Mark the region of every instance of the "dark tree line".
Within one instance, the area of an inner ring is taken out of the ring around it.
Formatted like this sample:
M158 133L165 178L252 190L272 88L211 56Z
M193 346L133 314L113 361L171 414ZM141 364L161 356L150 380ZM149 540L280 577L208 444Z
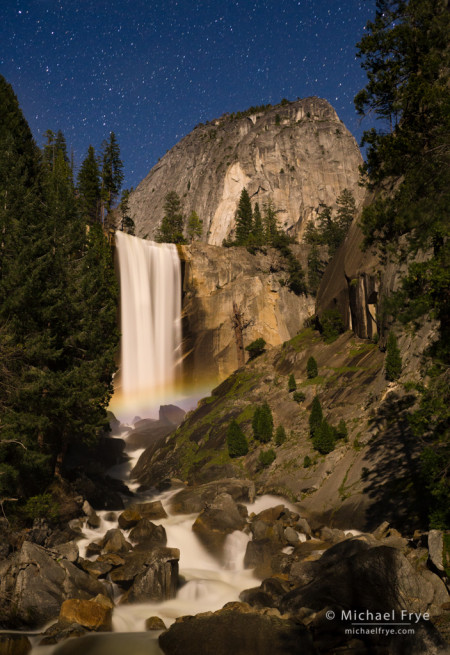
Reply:
M358 55L368 76L368 84L355 98L356 109L363 116L373 112L380 121L380 128L366 131L363 140L367 147L367 161L364 167L365 183L375 194L375 201L363 211L362 224L367 246L377 244L383 254L395 258L408 267L400 289L386 304L402 323L417 325L425 319L435 319L439 327L438 337L428 353L431 357L426 384L419 386L420 408L411 416L411 425L422 446L422 478L427 491L430 522L433 527L450 527L450 418L449 371L450 349L450 242L449 238L450 176L450 50L448 46L450 19L447 0L378 0L375 16L358 45Z
M0 361L0 497L24 498L41 493L52 479L63 475L65 454L70 443L95 440L99 432L107 424L106 409L112 393L112 375L115 369L115 354L119 339L116 324L117 287L110 250L98 220L87 220L91 216L86 197L76 191L64 141L61 135L49 142L42 154L35 143L10 85L0 76Z

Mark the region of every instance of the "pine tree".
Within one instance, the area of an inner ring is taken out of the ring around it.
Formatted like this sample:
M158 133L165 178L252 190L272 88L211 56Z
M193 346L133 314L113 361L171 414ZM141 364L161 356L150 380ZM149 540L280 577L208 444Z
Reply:
M356 215L356 205L354 195L347 189L343 189L343 190L336 200L337 208L337 212L335 220L339 229L340 235L340 242L342 242L347 234L352 222Z
M54 145L55 138L55 134L51 129L47 129L44 135L46 142L43 149L43 160L48 167L52 168L54 163L55 155L55 143Z
M297 389L297 386L294 374L292 373L291 373L288 380L288 388L289 394Z
M277 427L275 434L275 443L277 446L281 445L285 442L286 438L286 432L284 427L280 425L280 426Z
M314 448L322 454L327 454L333 451L335 447L335 432L332 426L324 419L314 434L313 439L313 444Z
M131 235L135 235L135 224L133 220L130 215L129 204L129 197L133 189L129 189L131 190L125 189L122 191L121 198L119 205L119 210L121 219L120 226L121 231L123 231Z
M279 229L277 217L277 213L274 206L272 201L269 199L263 206L263 222L264 226L265 242L269 245L274 245L277 238L279 234Z
M264 237L264 229L261 215L258 203L256 203L254 208L253 215L253 226L251 236L251 244L257 247L264 245L265 238Z
M321 404L319 399L316 395L313 400L309 420L310 433L312 437L317 433L320 427L323 420L323 414Z
M100 174L95 154L94 148L90 145L88 149L88 153L81 166L78 174L77 185L81 213L85 221L91 225L100 221L101 192L100 179Z
M393 331L391 330L388 337L387 344L387 351L385 363L385 376L388 381L395 381L400 377L402 370L402 360L396 337Z
M317 293L324 271L324 267L320 257L318 246L315 243L311 248L307 261L308 265L308 284L309 292L314 295Z
M307 364L307 375L308 379L312 379L318 376L318 369L316 359L312 356L311 355L308 359Z
M236 216L236 245L240 246L244 246L249 244L251 234L253 227L253 214L249 195L246 189L244 188L241 193Z
M263 443L267 443L272 439L274 426L272 413L270 407L266 401L262 406L256 408L254 414L252 423L254 438Z
M184 221L181 206L181 202L178 194L174 191L170 191L165 197L164 209L165 213L156 236L156 241L164 243L186 243L183 234L183 225Z
M101 160L102 164L101 171L101 195L103 204L102 213L102 223L105 223L104 209L109 214L120 192L124 176L123 173L123 163L120 157L120 149L116 138L114 132L111 132L108 140L104 140L102 144L102 151Z
M65 137L62 131L58 130L55 137L54 144L55 154L61 152L63 156L65 163L69 164L69 160L67 152L67 146Z
M228 428L226 437L229 456L232 457L240 457L246 455L248 452L248 443L244 433L243 432L236 421L232 420Z
M199 217L197 213L193 210L188 218L187 227L187 236L190 243L198 239L201 239L203 231L203 221Z

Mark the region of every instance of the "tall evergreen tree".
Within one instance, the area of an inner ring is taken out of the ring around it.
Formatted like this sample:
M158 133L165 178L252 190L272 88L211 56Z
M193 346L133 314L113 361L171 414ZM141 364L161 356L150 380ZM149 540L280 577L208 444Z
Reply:
M253 223L251 236L250 240L251 244L258 247L264 245L265 240L264 235L264 229L260 209L258 203L256 203L253 212Z
M279 228L277 218L277 213L273 204L272 200L269 199L263 206L263 219L265 238L265 242L269 245L274 245L274 244L279 233Z
M240 246L249 245L250 237L253 227L253 214L249 195L246 189L244 188L241 193L236 216L236 245Z
M87 223L93 224L100 221L101 192L100 179L100 174L94 148L91 144L88 149L88 153L81 166L78 175L77 186L79 197L80 210Z
M203 231L203 221L199 217L197 213L193 210L189 216L187 223L187 236L189 241L192 242L197 239L201 239Z
M309 421L310 433L313 438L318 432L322 423L323 419L323 413L320 401L317 395L313 399Z
M108 215L119 195L123 180L123 163L120 157L120 149L114 132L110 132L109 139L103 141L102 146L101 165L101 193L103 205L102 212L102 223L104 223L106 217L103 215L105 211Z
M156 241L164 243L185 243L185 239L183 234L184 222L180 198L175 191L170 191L165 197L164 209L165 213L156 236Z
M336 218L335 218L340 234L340 244L345 238L352 222L356 215L356 203L353 194L348 189L344 189L336 199L337 209Z
M119 204L119 210L121 218L120 227L121 230L131 235L135 235L135 224L133 220L130 215L129 204L129 197L133 189L131 188L130 190L126 189L122 190L121 200Z
M78 214L71 171L60 148L51 167L39 165L39 153L10 86L0 76L0 217L2 240L0 259L0 329L13 356L17 350L20 356L9 358L7 384L14 382L2 405L0 440L0 470L2 482L9 479L15 494L28 495L41 492L54 474L61 474L66 446L70 441L92 437L106 421L105 406L111 392L111 379L115 364L112 353L117 343L116 312L116 290L110 254L108 264L90 244L84 220ZM17 441L27 448L18 452Z

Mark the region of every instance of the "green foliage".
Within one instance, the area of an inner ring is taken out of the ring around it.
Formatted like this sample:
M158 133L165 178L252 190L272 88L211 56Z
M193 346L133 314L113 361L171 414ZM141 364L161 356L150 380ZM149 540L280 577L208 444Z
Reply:
M226 440L227 440L228 452L231 458L245 456L248 452L248 443L245 435L235 420L232 420L228 428Z
M265 243L265 239L263 222L258 203L256 203L254 208L253 215L253 221L252 230L250 236L250 244L257 247L263 246Z
M400 289L390 300L389 308L400 322L417 324L424 319L435 318L439 323L438 339L429 352L438 371L423 391L420 407L411 419L423 444L422 461L422 474L429 492L428 503L431 524L450 526L447 466L443 464L449 450L448 420L447 410L436 392L439 387L442 392L448 382L448 368L450 357L450 270L448 264L450 252L448 209L450 202L450 88L448 82L450 55L448 44L450 17L446 0L411 0L407 1L379 0L375 19L368 24L365 35L358 45L358 55L368 76L367 86L355 97L356 109L363 116L374 111L382 122L382 128L366 131L362 140L367 146L367 159L364 169L366 185L377 192L373 203L363 211L362 222L366 246L378 245L382 254L397 259L408 267ZM398 363L394 368L394 376L400 373Z
M241 193L236 216L236 245L241 246L248 245L253 227L253 214L249 195L246 189L244 188Z
M82 214L85 221L90 224L100 221L101 193L100 174L94 149L90 144L88 149L88 153L79 170L77 181L77 186L80 208Z
M277 427L275 434L275 444L278 446L282 445L285 442L286 438L286 433L285 428L281 425Z
M385 362L385 376L388 381L395 381L400 377L402 370L402 360L396 337L393 331L391 330L388 337L387 344L387 350Z
M262 443L266 443L272 440L273 434L273 428L274 428L272 412L267 402L266 402L261 406L256 408L253 416L252 425L254 436L254 438Z
M59 516L59 507L50 494L45 493L30 497L25 504L22 511L26 517L32 520L39 518L45 518L55 522Z
M276 458L276 454L274 450L272 449L267 450L269 451L261 451L259 455L259 462L261 466L265 468L269 466L274 462Z
M292 396L294 401L298 403L302 402L306 399L306 395L301 391L295 391Z
M70 443L95 439L106 423L106 407L111 396L118 334L116 323L117 290L111 253L98 222L86 230L85 216L76 197L71 172L60 141L50 162L42 161L11 88L0 76L0 106L3 112L0 124L0 231L2 235L2 248L0 254L0 353L6 356L0 367L0 409L1 413L0 468L4 473L2 481L8 488L8 492L25 498L41 493L52 477L63 473L65 454Z
M319 396L315 396L312 403L311 411L309 419L310 434L313 438L318 431L320 427L323 420L323 413L320 401L318 397Z
M318 370L317 363L314 357L310 356L308 359L307 364L307 375L308 379L312 379L318 376Z
M297 389L297 386L294 374L292 373L291 373L288 380L288 388L289 394Z
M203 232L203 221L199 217L197 213L193 210L188 218L187 227L187 233L188 241L192 243L194 240L201 239Z
M336 434L335 432L336 439L341 440L347 441L348 439L348 431L346 423L344 419L341 419L336 429Z
M182 211L180 198L175 191L171 191L166 194L165 198L164 209L165 213L156 236L156 241L162 243L185 243L183 232L184 221Z
M331 309L324 311L320 318L320 324L322 335L326 343L331 343L337 339L339 335L345 331L345 326L340 311L337 309Z
M308 266L308 290L313 296L317 293L325 268L324 262L322 261L317 244L313 244L309 253L307 262Z
M258 338L248 345L245 349L249 354L251 361L265 352L266 341L262 338Z
M117 199L121 188L124 177L123 172L123 163L120 157L120 149L114 132L110 132L109 138L103 141L101 159L102 164L101 171L101 196L103 204L102 213L102 223L105 223L104 208L109 215Z
M124 189L121 196L121 200L119 204L119 210L121 218L120 229L125 232L131 235L135 235L135 224L133 220L130 215L129 204L129 198L130 194L133 190Z
M327 454L333 451L335 447L335 430L326 420L322 420L320 427L316 430L312 439L313 444L314 448L322 454Z
M303 466L304 468L308 468L312 465L312 461L310 457L311 456L306 455L304 458L303 462Z
M275 245L275 243L280 231L279 229L277 217L277 212L275 208L271 199L269 199L263 206L263 223L264 229L265 243L269 245Z

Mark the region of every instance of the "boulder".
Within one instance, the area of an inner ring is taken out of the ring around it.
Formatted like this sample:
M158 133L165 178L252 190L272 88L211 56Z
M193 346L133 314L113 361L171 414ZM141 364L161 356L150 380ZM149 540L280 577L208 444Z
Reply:
M127 530L135 526L142 518L141 514L136 510L138 509L128 508L121 513L118 518L118 524L121 529Z
M166 626L164 622L160 617L156 616L153 616L148 618L145 622L145 626L146 630L150 631L154 631L167 630Z
M67 599L62 604L59 616L60 623L69 625L75 623L91 630L107 632L112 630L112 608L106 603L93 599L88 600L74 599Z
M292 655L297 652L306 655L315 654L307 629L303 625L273 615L261 613L244 604L232 603L230 607L226 607L214 613L208 612L194 616L187 616L177 620L170 628L159 637L159 643L165 655L212 655L282 655Z
M288 526L284 531L284 537L286 541L289 545L294 545L298 543L299 541L299 536L297 532L292 528Z
M312 533L311 529L306 519L304 518L299 518L295 526L294 525L295 529L304 534L310 537L311 537Z
M161 501L151 501L153 502L141 503L134 503L128 506L127 511L133 511L139 514L141 518L146 518L150 520L157 520L167 518L167 514L162 505Z
M123 553L127 552L132 549L131 544L127 541L122 533L119 529L112 529L108 530L103 539L99 542L103 553Z
M244 559L244 567L254 569L254 572L257 577L262 578L269 576L274 572L272 566L272 559L275 554L279 552L282 545L269 539L260 539L262 540L250 541L248 542Z
M88 599L100 593L105 593L104 586L94 578L78 568L71 562L65 559L61 559L50 551L30 542L24 542L20 551L0 564L0 596L9 599L8 606L4 609L6 623L9 612L16 624L31 627L38 627L58 616L62 602L68 598Z
M174 513L181 514L199 513L209 504L213 502L215 498L218 494L225 493L229 495L237 502L253 502L255 497L255 486L253 482L234 478L228 478L180 490L171 500L171 509Z
M355 538L338 544L327 551L316 563L316 574L311 582L286 594L280 605L280 611L295 613L304 606L319 611L332 602L336 605L345 609L365 608L374 612L382 612L407 608L411 612L436 612L448 596L444 585L437 576L433 576L433 581L422 573L415 571L404 555L399 550L385 546L372 548L366 543Z
M269 607L278 608L280 602L283 597L290 589L289 583L278 578L268 578L262 582L260 586L251 589L245 590L240 594L240 600L256 608L260 608Z
M193 530L205 547L213 554L221 557L223 553L223 547L226 536L236 530L242 530L246 524L245 520L242 516L236 503L230 494L222 493L217 495L212 503L200 513L193 525Z
M179 550L174 548L156 548L147 553L136 553L129 557L124 566L117 569L111 573L111 578L114 582L128 586L132 580L131 586L121 599L122 603L168 600L175 597L178 586L178 562L180 555Z
M129 538L132 542L144 547L148 550L149 549L156 546L166 546L167 542L167 537L165 529L162 525L157 526L148 519L141 519L134 528L133 527L129 534Z
M175 427L179 426L184 419L186 412L182 409L174 405L169 404L160 406L159 411L159 420L164 423L168 424Z
M429 556L431 561L438 571L442 572L445 570L443 562L443 532L439 530L434 529L429 531L428 538L428 544Z
M71 541L66 543L55 545L52 549L56 554L66 559L71 562L76 562L79 556L79 550L77 544Z
M83 570L95 578L105 577L112 569L113 565L106 562L102 562L98 560L94 561L84 559L80 559L79 564Z

